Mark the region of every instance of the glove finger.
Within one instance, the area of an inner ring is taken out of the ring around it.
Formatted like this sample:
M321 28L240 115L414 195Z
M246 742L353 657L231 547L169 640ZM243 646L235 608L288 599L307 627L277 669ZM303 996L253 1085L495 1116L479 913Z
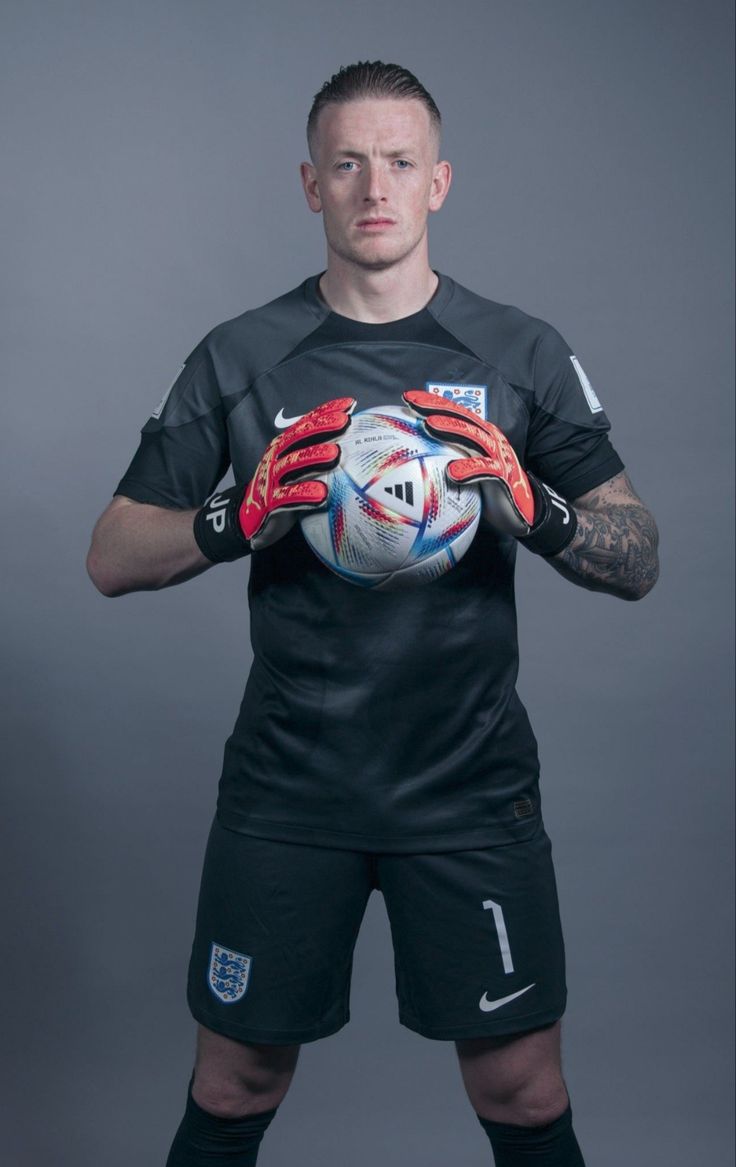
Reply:
M277 439L280 451L296 448L309 443L314 439L326 436L340 436L350 425L350 415L356 404L356 399L346 397L332 400L321 405L310 411L286 429Z
M329 491L325 483L317 479L310 479L279 487L274 491L271 512L287 510L297 510L320 506L326 501Z
M356 405L356 399L349 397L339 397L322 403L304 415L304 418L309 418L320 414L324 412L342 412L351 413Z
M459 417L453 414L434 414L425 417L424 422L426 429L435 437L446 438L453 442L467 447L473 452L478 451L486 456L498 457L499 440L497 436L501 432L489 423L484 423L484 429L479 424L480 419L471 420Z
M473 420L478 425L484 424L477 414L463 406L425 390L409 390L402 393L403 400L417 412L425 416L432 414L442 413L446 416L465 416Z
M491 455L496 453L497 447L509 445L508 441L500 429L492 423L481 418L471 410L454 402L420 390L408 390L403 395L403 400L423 416L427 430L435 436L448 437L454 442L467 445L472 451L479 451Z
M318 480L307 480L278 488L274 490L268 512L262 508L248 507L246 501L241 505L240 520L241 526L253 549L258 550L270 545L287 532L296 520L298 511L320 507L326 500L329 492L326 484Z
M503 474L503 468L498 459L487 457L476 456L467 458L457 459L447 464L446 472L448 479L455 484L468 484L480 481L490 476L498 476Z
M275 475L280 485L293 480L300 474L316 469L325 471L333 468L338 464L340 457L340 447L335 443L319 443L306 446L284 454L279 460L275 468Z
M535 515L535 505L531 489L527 488L525 476L512 483L507 480L507 468L496 459L476 457L451 461L446 467L447 479L457 485L478 483L481 488L484 509L488 518L502 530L516 535L527 534L533 523Z

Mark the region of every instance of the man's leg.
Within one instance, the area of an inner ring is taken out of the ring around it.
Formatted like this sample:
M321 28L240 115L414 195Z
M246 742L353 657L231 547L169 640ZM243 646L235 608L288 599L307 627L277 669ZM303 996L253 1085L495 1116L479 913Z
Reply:
M372 884L371 862L364 853L294 844L252 837L222 827L216 818L207 845L188 980L188 1003L199 1025L197 1059L185 1116L172 1148L167 1167L212 1167L216 1164L249 1167L255 1163L259 1144L291 1081L301 1044L335 1033L348 1021L352 954Z
M206 1167L229 1164L233 1167L254 1167L263 1135L287 1091L294 1073L300 1045L268 1045L238 1042L199 1025L198 1030L196 1064L185 1113L174 1140L167 1162L167 1167Z
M566 1002L563 942L550 844L540 819L530 838L510 844L456 852L377 856L379 885L385 899L393 936L400 1021L427 1038L455 1041L466 1089L493 1146L497 1167L579 1167L583 1163L572 1132L568 1098L560 1070L559 1024Z
M490 1139L497 1167L583 1167L584 1163L573 1129L569 1098L561 1073L560 1042L560 1022L550 1026L510 1037L466 1039L455 1041L462 1076L469 1099Z

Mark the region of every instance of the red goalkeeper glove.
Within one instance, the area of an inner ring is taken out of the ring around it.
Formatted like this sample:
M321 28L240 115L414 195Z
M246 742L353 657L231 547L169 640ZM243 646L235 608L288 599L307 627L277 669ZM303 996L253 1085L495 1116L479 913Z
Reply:
M201 552L213 562L233 561L253 550L260 550L272 544L292 527L301 511L319 507L326 501L328 489L324 482L303 476L332 469L339 461L340 449L336 442L323 439L337 437L347 430L356 400L345 396L326 402L307 413L270 442L251 480L246 487L238 486L219 492L194 516L194 534Z
M485 516L497 531L517 537L531 550L544 556L556 555L573 539L578 520L571 505L533 475L524 471L512 445L499 428L480 418L469 409L423 390L409 390L402 395L406 404L423 417L428 432L436 438L468 449L471 456L454 460L447 465L447 479L456 484L479 483Z

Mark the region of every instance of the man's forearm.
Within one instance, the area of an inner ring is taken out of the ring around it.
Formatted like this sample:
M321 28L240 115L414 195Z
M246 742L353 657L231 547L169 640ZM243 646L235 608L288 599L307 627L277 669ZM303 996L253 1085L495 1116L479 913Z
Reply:
M563 551L548 560L562 576L579 585L592 590L605 592L627 600L638 600L650 591L658 578L658 530L651 513L642 505L608 503L604 509L591 509L575 504L578 526L573 540Z
M200 551L193 534L194 510L180 511L139 503L118 496L98 520L87 559L87 570L96 587L106 596L117 596L140 590L154 590L182 582L199 574L214 565Z

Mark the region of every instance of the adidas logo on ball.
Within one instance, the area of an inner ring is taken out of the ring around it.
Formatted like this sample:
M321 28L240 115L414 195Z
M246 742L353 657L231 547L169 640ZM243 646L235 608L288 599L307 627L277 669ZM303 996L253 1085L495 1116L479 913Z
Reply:
M408 504L413 507L414 497L413 483L410 481L394 486L384 486L385 492L398 498L403 501L405 496Z

